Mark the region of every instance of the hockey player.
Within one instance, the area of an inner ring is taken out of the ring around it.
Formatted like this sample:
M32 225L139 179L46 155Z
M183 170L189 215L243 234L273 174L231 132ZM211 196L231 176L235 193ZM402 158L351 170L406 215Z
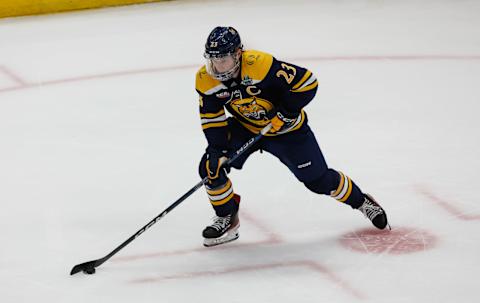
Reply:
M238 149L253 136L270 123L272 127L265 137L230 165L240 170L250 154L261 149L272 154L288 167L298 180L310 190L318 194L329 195L339 201L361 211L377 228L384 229L388 223L385 211L370 195L364 194L356 184L345 174L328 167L313 133L307 123L307 115L303 109L315 96L318 84L316 78L308 69L289 63L278 60L271 55L260 51L244 50L238 31L231 27L215 27L206 40L204 57L207 63L196 73L196 89L199 95L201 123L208 145L199 165L199 173L202 178L208 177L208 182L205 186L210 202L216 213L213 223L203 230L204 245L208 247L232 241L238 238L240 196L234 192L233 185L227 174L231 167L221 166L231 153ZM227 118L225 110L232 116Z

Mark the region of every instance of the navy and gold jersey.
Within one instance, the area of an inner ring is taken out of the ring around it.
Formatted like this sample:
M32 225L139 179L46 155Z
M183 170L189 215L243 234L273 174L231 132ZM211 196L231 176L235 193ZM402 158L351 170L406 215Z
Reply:
M264 127L270 123L270 115L281 109L282 113L287 113L291 116L298 116L297 123L287 131L292 132L302 127L306 122L306 115L302 108L311 101L315 95L318 84L316 78L309 70L290 63L279 61L269 54L259 51L249 50L242 52L241 73L239 78L221 82L211 77L204 66L196 73L196 89L199 94L201 124L209 145L221 149L227 146L228 138L226 110L247 129L256 134ZM267 136L275 136L280 134L267 133Z

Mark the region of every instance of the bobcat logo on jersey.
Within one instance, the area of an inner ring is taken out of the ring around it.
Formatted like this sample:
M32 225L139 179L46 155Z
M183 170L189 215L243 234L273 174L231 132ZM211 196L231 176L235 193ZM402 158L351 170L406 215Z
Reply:
M267 124L269 120L267 117L267 112L273 108L273 105L269 101L254 97L252 98L247 98L233 101L231 105L233 109L246 118L251 122L258 125L262 125Z

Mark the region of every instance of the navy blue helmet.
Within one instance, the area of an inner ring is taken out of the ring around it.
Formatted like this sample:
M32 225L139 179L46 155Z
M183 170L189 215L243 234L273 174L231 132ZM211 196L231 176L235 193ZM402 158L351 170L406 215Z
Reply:
M205 47L205 57L208 58L220 57L232 54L238 49L242 47L240 36L237 30L232 27L220 27L220 26L213 29L209 35L206 42Z
M238 71L240 67L240 60L241 56L239 56L237 51L243 49L239 33L232 27L220 27L220 26L213 29L206 40L204 57L207 60L206 65L207 72L214 78L221 81L226 81L232 78Z

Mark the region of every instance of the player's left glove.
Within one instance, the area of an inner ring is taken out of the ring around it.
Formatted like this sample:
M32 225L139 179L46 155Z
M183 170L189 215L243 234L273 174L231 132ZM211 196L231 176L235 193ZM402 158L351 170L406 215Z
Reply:
M219 150L208 147L207 150L207 156L206 165L207 175L210 182L214 181L220 178L224 179L230 171L230 167L227 166L225 162L228 161L228 151L224 150Z
M281 111L277 111L275 115L271 120L272 127L270 131L270 133L277 133L282 132L289 129L290 128L296 123L298 118L300 114L292 113L288 113Z

